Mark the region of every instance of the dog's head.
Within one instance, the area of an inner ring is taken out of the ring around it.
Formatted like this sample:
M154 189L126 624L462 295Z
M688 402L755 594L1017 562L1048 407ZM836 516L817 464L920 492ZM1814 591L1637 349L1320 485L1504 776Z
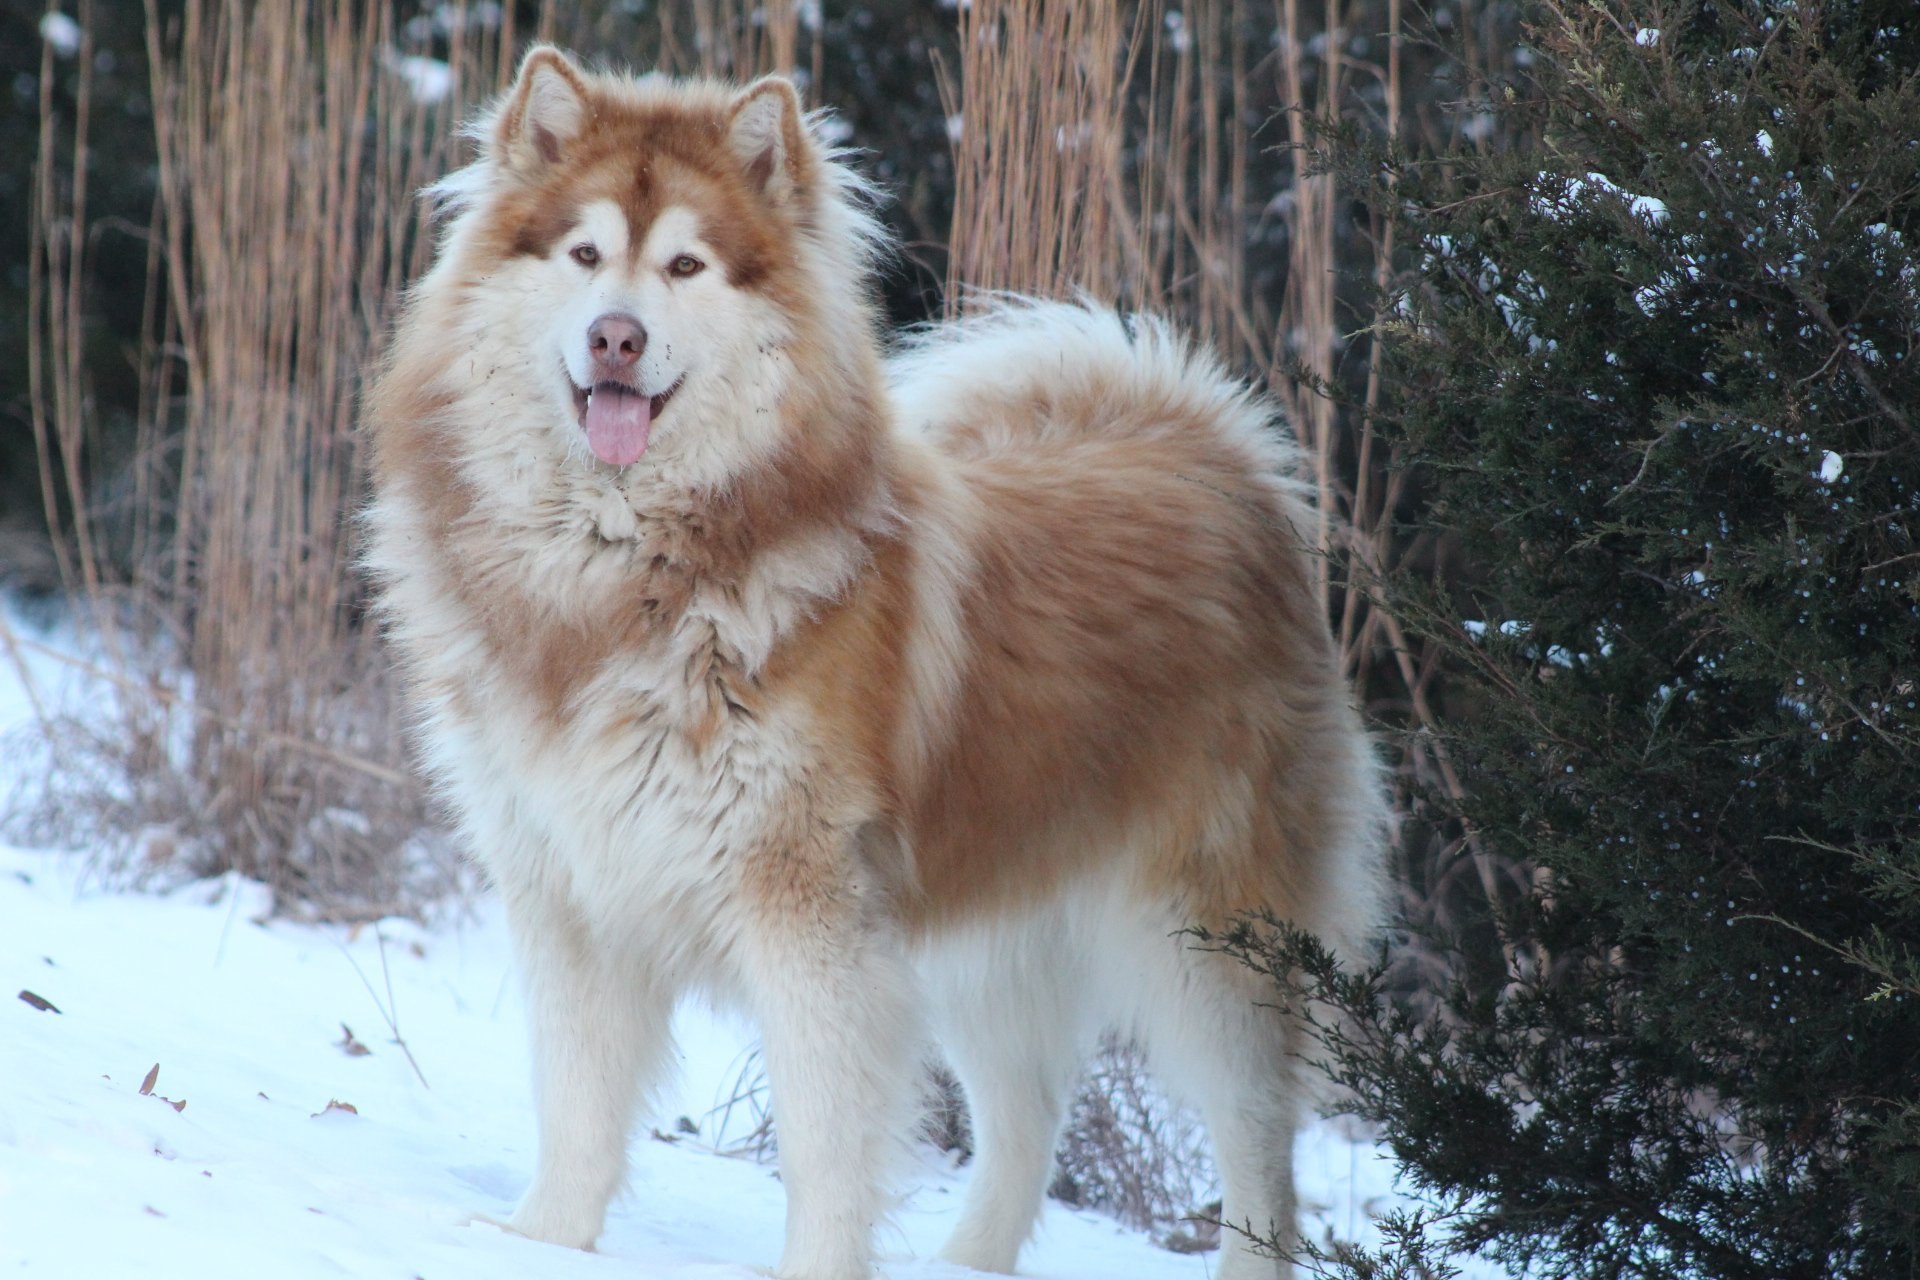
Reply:
M741 89L700 82L589 74L558 50L541 46L526 55L514 84L479 126L481 159L441 186L458 213L441 264L467 298L468 329L492 376L508 363L511 395L536 409L568 451L620 469L644 457L748 449L768 432L796 353L836 320L868 324L859 294L874 236L856 198L861 187L810 134L792 84L773 76Z

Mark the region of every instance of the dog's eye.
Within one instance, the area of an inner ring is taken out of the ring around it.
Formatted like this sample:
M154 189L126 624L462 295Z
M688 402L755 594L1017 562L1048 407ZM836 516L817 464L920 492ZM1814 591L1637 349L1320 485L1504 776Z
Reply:
M671 276L677 278L685 278L695 275L704 269L705 264L699 259L691 255L683 254L673 259L669 265L668 270Z
M599 262L600 256L596 247L590 243L584 243L573 248L570 252L570 257L582 266L593 267Z

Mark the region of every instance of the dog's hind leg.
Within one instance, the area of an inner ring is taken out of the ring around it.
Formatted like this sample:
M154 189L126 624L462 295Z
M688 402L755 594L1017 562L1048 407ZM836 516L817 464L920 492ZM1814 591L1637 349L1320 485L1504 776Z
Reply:
M940 1254L944 1260L986 1272L1013 1272L1019 1251L1033 1231L1052 1172L1054 1152L1064 1113L1094 1035L1085 1002L1085 951L1061 941L1062 928L1052 921L1013 930L978 929L961 939L943 941L928 962L942 1045L967 1097L974 1144L973 1166L962 1216Z
M671 1046L672 993L648 984L631 969L609 963L575 921L516 900L508 894L509 913L532 1025L539 1150L535 1179L507 1224L511 1230L532 1238L576 1248L590 1248L603 1228L606 1208L626 1176L628 1140L638 1100L663 1069Z
M1154 1071L1172 1090L1198 1106L1209 1135L1223 1191L1222 1220L1226 1226L1217 1280L1275 1280L1295 1274L1290 1263L1256 1253L1247 1237L1276 1237L1282 1248L1293 1248L1297 1230L1292 1156L1300 1106L1295 1035L1289 1016L1270 1006L1275 993L1237 962L1218 954L1194 950L1190 938L1155 939L1164 959L1145 989L1140 1019Z

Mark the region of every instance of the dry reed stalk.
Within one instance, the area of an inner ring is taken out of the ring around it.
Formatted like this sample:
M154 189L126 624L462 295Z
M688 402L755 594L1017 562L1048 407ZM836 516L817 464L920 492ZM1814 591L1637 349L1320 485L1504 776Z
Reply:
M622 51L624 57L653 60L641 68L676 75L699 75L743 82L771 73L809 75L809 86L817 88L824 47L819 37L819 9L805 0L666 0L654 7L653 17L642 27L643 46ZM593 16L584 7L569 14L571 20L544 37L588 52L607 43L603 35L614 21L612 15ZM808 65L800 63L803 30L811 34ZM626 19L619 29L630 34L632 23Z
M1239 0L1194 0L1178 9L1143 4L1136 15L1143 43L1132 51L1136 159L1128 197L1137 221L1132 259L1137 265L1127 303L1175 314L1188 330L1243 366L1265 370L1269 336L1251 312L1246 270L1248 238L1259 207L1249 194L1248 163L1253 142L1242 123L1252 111L1245 45L1238 36L1245 10Z
M1339 627L1341 650L1360 696L1365 697L1366 659L1382 642L1393 657L1416 723L1428 732L1410 748L1412 770L1433 779L1457 802L1465 798L1466 789L1438 732L1441 723L1426 694L1436 670L1433 661L1416 658L1396 617L1379 606L1373 593L1384 582L1394 554L1393 513L1398 508L1407 479L1406 471L1390 467L1383 478L1377 474L1375 425L1381 404L1387 300L1394 270L1395 224L1376 208L1373 221L1375 311L1369 335L1367 375L1362 405L1351 517L1352 583L1348 589ZM1442 884L1470 865L1486 902L1497 907L1507 895L1502 886L1515 870L1488 851L1470 826L1462 835L1433 851L1432 878ZM1387 140L1391 148L1400 145L1405 121L1402 101L1401 58L1404 36L1402 0L1389 0L1388 57L1385 78ZM1502 949L1510 971L1517 970L1518 953L1500 925ZM1535 952L1532 961L1544 968L1545 956ZM1432 909L1416 902L1409 914ZM1389 175L1388 202L1394 189Z
M943 96L957 125L955 218L950 239L949 312L961 308L968 290L1005 290L1054 297L1077 292L1174 316L1199 337L1265 371L1270 346L1246 299L1246 235L1257 210L1249 198L1248 161L1253 143L1240 123L1250 106L1245 47L1235 36L1245 12L1238 0L1198 0L1174 10L1157 0L1128 5L1073 6L1036 0L984 0L959 9L959 72L940 67Z
M53 41L43 41L39 86L39 131L30 234L29 309L29 394L43 502L51 520L57 522L63 499L76 513L85 509L88 432L83 336L87 263L87 175L93 57L91 0L83 0L78 10L81 35L76 61L75 114L69 139L63 139L53 93L55 67ZM72 544L55 538L54 550L63 582L83 588L89 601L98 597L100 559L90 521L75 519Z
M1310 103L1307 87L1309 53L1301 22L1300 0L1280 0L1278 16L1282 35L1282 70L1290 152L1293 160L1291 257L1280 321L1291 357L1316 385L1333 386L1336 377L1338 244L1335 217L1336 187L1333 175L1311 173L1308 111L1329 119L1340 110L1344 64L1338 0L1327 0L1319 66L1313 68L1320 92ZM1276 376L1274 382L1284 389L1296 429L1310 459L1319 515L1318 545L1325 551L1333 550L1335 521L1344 504L1335 468L1341 424L1333 401ZM1327 589L1330 559L1321 559L1318 580Z
M961 309L967 291L1007 291L1055 297L1081 289L1097 297L1116 297L1123 289L1126 236L1132 224L1124 200L1125 84L1119 50L1128 28L1114 4L1073 5L1032 0L977 0L958 9L960 48L958 78L944 65L937 68L949 120L954 120L955 214L950 237L948 313Z
M372 848L303 850L320 795L361 809L371 798L287 742L319 742L351 757L399 762L383 698L355 699L355 692L380 690L374 635L355 618L356 589L346 549L355 484L355 375L373 353L375 296L415 228L394 218L426 176L434 148L416 146L419 105L381 60L395 42L391 4L317 6L290 0L188 2L171 48L152 0L148 13L170 301L186 386L183 465L167 600L179 613L197 714L187 729L186 772L206 784L216 867L230 866L294 892L354 896L352 883L301 884L309 860L362 876Z
M74 514L61 570L106 650L103 675L117 702L104 721L58 729L80 757L37 816L79 838L124 838L164 825L181 870L204 874L233 868L271 883L286 904L341 915L409 899L425 815L422 798L406 777L374 632L363 625L349 542L360 480L353 423L360 375L374 360L388 302L423 263L428 244L415 192L450 167L457 113L507 79L515 51L509 11L452 4L440 12L453 95L440 102L408 82L392 0L190 0L177 11L147 0L146 23L158 170L142 419L135 444L133 559L109 566L103 553L83 399L81 258L86 226L83 69L74 144L61 149L45 66L35 234L34 412L50 521L59 524L58 497Z
M1337 284L1342 266L1337 182L1333 174L1312 172L1313 116L1326 123L1355 116L1355 85L1375 76L1383 89L1383 125L1389 147L1398 147L1408 124L1401 63L1405 37L1402 0L1388 0L1385 66L1361 65L1344 54L1350 0L1326 0L1318 32L1305 33L1299 0L1276 0L1275 13L1282 32L1281 84L1287 102L1292 179L1290 259L1287 290L1277 326L1292 360L1312 385L1303 388L1283 374L1281 346L1269 379L1286 401L1312 464L1325 566L1345 565L1344 584L1323 576L1323 584L1338 589L1336 633L1343 664L1362 699L1382 665L1398 681L1377 697L1419 731L1406 737L1399 773L1397 808L1404 814L1417 790L1428 786L1460 801L1467 792L1444 746L1439 716L1428 695L1439 662L1431 647L1416 651L1379 594L1403 551L1394 524L1409 476L1378 443L1376 428L1382 401L1387 297L1396 271L1393 221L1376 205L1367 241L1376 310L1349 340L1365 345L1365 379L1357 407L1313 388L1340 386L1341 335ZM1401 847L1398 858L1425 860L1420 880L1429 885L1449 883L1470 867L1484 901L1499 911L1514 872L1468 831L1457 839L1430 841L1428 848ZM1407 902L1409 919L1432 919L1445 907L1441 894ZM1503 942L1510 967L1517 954Z
M1405 481L1404 472L1390 472L1383 495L1375 481L1375 430L1383 388L1385 306L1394 272L1395 228L1392 220L1375 211L1371 229L1374 254L1372 279L1376 301L1368 358L1353 497L1354 551L1375 582L1391 554L1391 518ZM1361 606L1370 598L1366 589L1348 591L1338 632L1341 651L1362 700L1365 695L1366 668L1356 658L1373 650L1377 614ZM1390 147L1398 146L1402 132L1402 0L1389 0L1388 56L1385 77L1387 139Z

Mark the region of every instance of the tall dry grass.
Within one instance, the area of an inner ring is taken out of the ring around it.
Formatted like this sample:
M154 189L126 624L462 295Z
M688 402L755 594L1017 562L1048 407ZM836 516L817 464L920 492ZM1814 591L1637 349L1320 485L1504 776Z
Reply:
M351 560L352 512L359 483L354 417L361 375L375 359L386 308L428 247L414 191L446 168L459 95L421 92L400 54L395 4L262 0L191 0L179 9L148 0L145 32L160 190L149 229L149 327L140 346L145 389L130 457L111 457L91 435L79 322L85 308L89 83L81 70L73 121L58 118L44 65L33 272L34 412L50 519L72 512L59 543L63 576L83 610L108 703L48 727L56 766L26 820L41 836L100 843L117 870L201 874L233 869L273 885L284 908L353 916L409 909L450 871L432 852L424 801L407 774L373 630L365 625ZM471 21L456 5L447 24L446 82L474 93L498 85L515 42L510 28ZM117 489L132 496L109 515L104 498ZM92 31L91 5L80 7L82 32Z
M767 73L804 74L818 87L824 50L820 36L818 7L801 0L664 0L644 7L611 4L547 5L537 26L536 37L570 49L590 63L677 75L698 75L745 82Z
M955 149L955 209L949 244L948 312L960 310L970 291L1008 291L1057 296L1077 289L1112 297L1123 289L1123 265L1117 250L1127 239L1128 203L1123 183L1126 134L1126 77L1116 53L1133 33L1116 5L1038 5L1022 0L981 0L958 8L958 70L941 67L941 84Z

